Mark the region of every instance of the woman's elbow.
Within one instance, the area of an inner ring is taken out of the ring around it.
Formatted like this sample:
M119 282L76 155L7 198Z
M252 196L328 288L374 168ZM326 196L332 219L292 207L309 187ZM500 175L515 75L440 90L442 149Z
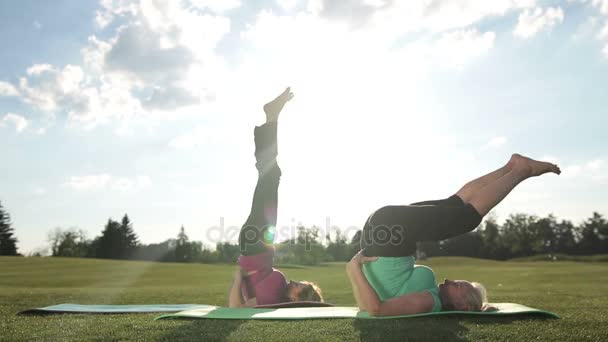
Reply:
M367 311L369 315L369 316L376 317L382 316L383 314L382 310L380 305L372 305L368 307L367 306Z

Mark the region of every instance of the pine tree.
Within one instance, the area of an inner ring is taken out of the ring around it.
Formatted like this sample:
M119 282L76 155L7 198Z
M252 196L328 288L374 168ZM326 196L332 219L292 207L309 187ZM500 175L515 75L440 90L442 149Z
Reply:
M129 218L127 214L125 214L122 219L120 227L120 233L122 240L122 256L121 258L125 259L131 257L135 252L139 243L138 238L136 234L133 230L132 223Z
M185 232L184 226L182 225L176 241L176 245L174 253L175 253L175 261L180 262L185 262L190 261L191 258L189 238Z
M120 258L119 251L120 247L119 236L119 228L120 226L118 222L114 221L110 218L105 226L101 236L97 240L95 243L96 245L96 251L95 256L99 258L114 259Z
M17 249L16 245L17 239L13 236L14 232L14 228L12 228L10 220L10 215L6 212L4 210L0 202L0 255L9 256L13 256L17 255Z
M117 259L126 259L132 256L135 252L139 243L137 237L132 228L132 224L126 213L121 222L114 221L110 218L107 223L101 236L94 243L96 247L96 257L100 258Z

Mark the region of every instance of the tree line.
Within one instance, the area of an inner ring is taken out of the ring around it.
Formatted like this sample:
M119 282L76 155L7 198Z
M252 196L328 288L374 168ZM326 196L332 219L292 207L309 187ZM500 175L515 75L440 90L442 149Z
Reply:
M424 242L419 245L419 252L429 256L464 256L502 260L542 254L549 256L560 254L577 255L592 255L608 253L608 222L601 214L594 212L591 217L576 225L568 220L559 220L553 215L542 217L520 213L510 215L502 224L498 224L495 215L487 216L482 225L472 232L440 242Z
M601 214L594 212L592 216L577 225L567 220L561 220L552 215L544 217L519 213L510 215L501 225L493 214L488 215L480 226L472 232L450 239L438 242L423 242L418 244L418 257L449 256L463 256L501 260L538 255L550 256L559 254L576 255L608 254L608 222ZM66 229L57 228L48 234L51 256L161 261L172 262L235 263L240 253L239 245L227 242L221 242L212 247L190 239L182 225L175 237L159 243L143 244L139 240L129 216L125 214L119 222L109 218L100 236L88 240L85 231L75 228ZM351 238L338 229L334 229L324 235L318 227L298 227L295 237L276 244L276 263L313 265L330 261L348 261L359 249L360 231ZM9 215L0 203L0 255L17 255L17 242Z
M580 255L608 254L608 222L599 212L594 214L577 226L567 220L559 220L554 216L541 217L525 214L512 214L500 225L494 215L489 215L477 229L469 233L450 239L438 242L423 242L418 245L418 257L447 256L463 256L501 260L537 255L555 255L559 254ZM52 256L86 257L183 262L203 262L208 263L221 262L234 263L240 254L239 245L226 242L217 243L214 249L202 244L202 242L190 240L182 225L176 237L157 244L139 244L130 220L126 214L120 222L109 220L100 236L92 240L86 240L82 231L74 229L63 230L59 229L53 232L50 237ZM275 244L277 263L313 265L331 261L348 261L359 249L360 231L349 239L341 230L335 229L323 236L319 227L298 227L295 237Z

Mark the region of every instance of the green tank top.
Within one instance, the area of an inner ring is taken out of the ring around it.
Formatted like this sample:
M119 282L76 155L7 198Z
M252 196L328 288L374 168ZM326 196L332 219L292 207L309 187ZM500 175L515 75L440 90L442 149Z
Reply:
M363 272L368 281L379 297L381 301L411 293L427 291L431 294L434 300L433 312L441 311L441 303L439 297L439 289L436 283L434 273L431 268L421 265L415 265L415 259L412 255L405 257L380 257L375 261L367 263L363 265Z

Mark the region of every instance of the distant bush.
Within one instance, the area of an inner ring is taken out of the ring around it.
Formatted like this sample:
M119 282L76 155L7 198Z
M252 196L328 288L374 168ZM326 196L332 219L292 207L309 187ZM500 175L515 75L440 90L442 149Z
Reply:
M515 258L509 261L518 261L522 262L533 261L567 261L590 262L608 262L608 254L590 255L585 256L583 255L552 254L551 254L544 254L540 255L537 255L525 257Z

